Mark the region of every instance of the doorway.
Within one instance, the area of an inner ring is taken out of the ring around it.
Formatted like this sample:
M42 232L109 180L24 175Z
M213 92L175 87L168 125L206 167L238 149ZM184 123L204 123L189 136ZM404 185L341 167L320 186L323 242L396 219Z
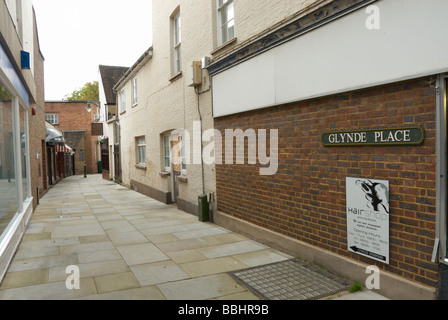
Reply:
M113 125L113 137L114 135L113 151L114 179L117 183L121 183L122 179L121 164L121 153L120 140L121 136L120 131L120 125L118 121L115 121Z
M52 149L51 147L47 147L47 167L48 181L48 185L51 186L53 185L53 162L52 153Z
M114 147L114 153L113 151L114 157L114 178L116 182L120 182L122 181L121 172L120 153L120 144L115 144Z
M102 163L101 171L103 179L108 180L110 179L110 172L109 153L109 139L105 138L103 142L99 145L101 145L101 165Z

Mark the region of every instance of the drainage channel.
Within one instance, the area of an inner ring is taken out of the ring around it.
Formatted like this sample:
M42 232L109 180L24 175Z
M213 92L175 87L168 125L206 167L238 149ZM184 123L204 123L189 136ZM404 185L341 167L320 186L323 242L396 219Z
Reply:
M227 273L263 300L318 300L348 290L351 286L350 282L335 275L327 271L320 269L309 264L296 259L293 259L266 265Z

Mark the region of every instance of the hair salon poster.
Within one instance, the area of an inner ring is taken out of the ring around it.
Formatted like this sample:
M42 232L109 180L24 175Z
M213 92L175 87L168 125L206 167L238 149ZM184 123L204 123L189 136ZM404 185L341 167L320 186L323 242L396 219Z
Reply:
M359 178L352 178L346 177L347 216L348 250L355 253L359 254L384 263L389 264L389 182L387 181Z

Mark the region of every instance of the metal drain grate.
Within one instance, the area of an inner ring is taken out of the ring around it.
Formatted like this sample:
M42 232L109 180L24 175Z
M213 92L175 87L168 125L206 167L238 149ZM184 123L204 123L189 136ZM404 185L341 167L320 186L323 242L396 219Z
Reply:
M349 282L326 271L322 270L296 259L285 261L228 273L231 276L245 286L255 294L265 300L315 300L330 296L349 289L350 285Z

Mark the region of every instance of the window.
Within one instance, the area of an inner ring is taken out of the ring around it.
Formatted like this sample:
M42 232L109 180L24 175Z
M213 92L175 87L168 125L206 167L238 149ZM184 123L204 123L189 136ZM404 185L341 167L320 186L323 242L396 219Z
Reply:
M133 106L137 105L138 100L137 97L137 78L133 78L132 81L132 102Z
M164 137L163 135L164 157L164 165L165 171L170 172L171 170L171 158L170 151L171 153L170 142L170 137L169 135L165 135Z
M184 141L183 133L173 131L169 134L163 135L163 164L165 172L169 172L173 171L186 175L187 154L186 147L187 147Z
M115 121L114 124L114 144L117 145L120 143L120 127L119 123Z
M45 117L46 121L53 125L55 125L59 124L58 114L46 114Z
M138 137L137 139L136 137L137 153L137 164L141 164L145 165L146 161L146 146L145 137Z
M84 150L80 150L80 161L84 161Z
M218 2L218 45L221 45L235 37L234 9L233 0L217 0Z
M181 21L180 12L179 12L172 17L173 31L173 73L175 74L180 73L182 69L181 56Z
M0 135L0 248L1 258L5 261L11 260L14 249L24 232L22 226L30 217L32 213L29 140L29 115L28 111L30 98L24 84L15 72L7 72L12 64L0 43L0 117L2 131Z
M122 113L126 111L126 94L125 89L122 89L120 92L120 112Z
M13 97L0 82L0 109L3 116L1 119L3 125L1 125L5 132L0 137L0 157L2 161L0 164L0 222L0 245L2 240L2 237L10 222L19 210L19 189L22 185L16 178L17 171L21 171L16 165L21 165L22 162L15 161L16 158L21 156L15 151L14 141L17 137L17 133L13 126L14 117L13 110L17 109L13 102Z

